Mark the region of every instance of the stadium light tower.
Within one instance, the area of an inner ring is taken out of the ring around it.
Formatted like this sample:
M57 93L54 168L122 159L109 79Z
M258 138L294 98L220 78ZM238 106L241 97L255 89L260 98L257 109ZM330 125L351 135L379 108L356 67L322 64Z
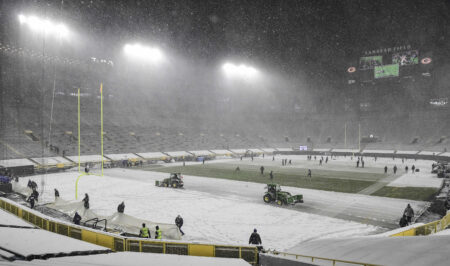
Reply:
M20 24L28 26L32 31L45 34L46 35L50 35L54 37L63 38L65 39L69 37L70 33L69 29L62 23L55 23L48 19L44 19L37 17L33 15L27 16L19 13L18 17Z
M257 79L260 74L260 71L253 67L245 64L239 64L239 65L228 62L227 62L222 65L222 69L226 77L232 79L236 79L253 80Z
M124 52L127 57L134 60L146 63L151 63L156 64L160 63L164 61L165 57L163 53L159 48L146 46L137 43L135 44L126 44L124 47Z

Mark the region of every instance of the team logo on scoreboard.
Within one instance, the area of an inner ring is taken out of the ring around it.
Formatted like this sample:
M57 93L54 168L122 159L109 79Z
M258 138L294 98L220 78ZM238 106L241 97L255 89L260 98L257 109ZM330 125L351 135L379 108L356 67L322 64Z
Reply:
M356 68L354 67L349 67L347 71L350 73L354 73L356 70Z
M428 57L424 57L426 58L421 59L421 63L424 64L430 64L432 61L432 59Z

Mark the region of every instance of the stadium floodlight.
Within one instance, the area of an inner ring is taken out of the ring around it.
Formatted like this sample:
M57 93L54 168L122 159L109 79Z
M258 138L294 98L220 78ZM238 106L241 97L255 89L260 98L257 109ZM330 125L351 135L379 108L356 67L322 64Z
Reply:
M259 74L259 71L255 68L254 67L243 64L241 64L237 65L232 63L227 62L222 65L222 69L227 77L232 78L248 79L252 79L256 78Z
M140 44L136 43L137 44L126 44L124 47L124 51L125 55L132 59L139 61L147 62L152 63L158 63L164 60L164 55L162 51L158 48L154 47L144 46Z
M55 23L47 19L43 19L32 15L30 16L26 16L22 14L19 14L18 17L20 24L25 25L27 25L32 31L45 33L43 34L47 35L51 35L57 37L68 38L69 34L70 33L68 29L64 24L60 23Z

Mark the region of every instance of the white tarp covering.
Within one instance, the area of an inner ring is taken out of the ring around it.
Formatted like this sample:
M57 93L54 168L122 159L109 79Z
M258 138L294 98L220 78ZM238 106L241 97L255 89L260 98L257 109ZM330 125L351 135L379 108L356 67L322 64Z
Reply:
M232 152L228 150L214 149L216 150L211 150L211 152L215 153L217 155L231 155L232 153Z
M172 151L170 152L164 152L166 153L172 157L182 157L191 156L193 155L185 151Z
M146 159L163 159L169 156L161 152L148 152L146 153L138 153L136 154Z
M70 165L73 163L68 160L62 157L46 157L42 158L30 158L39 164L48 166L60 164L61 163L65 165Z
M27 159L10 159L8 160L0 160L0 166L9 167L26 166L32 165L35 166L37 165L33 162Z
M140 228L142 227L142 223L145 223L147 228L151 231L151 237L154 238L155 234L155 227L158 225L162 233L162 238L165 239L181 240L181 234L177 226L174 224L158 223L146 220L141 219L122 213L116 213L106 218L108 222L108 227L122 231L132 233L139 234Z
M194 151L189 151L189 153L191 153L195 155L196 156L209 156L214 155L213 153L207 150L198 150Z
M110 159L115 161L126 160L133 159L137 159L137 160L141 159L140 157L135 154L131 153L127 153L125 154L106 154L105 156Z
M81 163L91 162L93 163L97 163L102 161L102 156L100 155L84 155L80 156L80 158L77 156L66 156L66 158L78 164L79 158ZM104 157L103 156L103 161L108 161L110 160Z
M121 213L116 213L108 217L104 217L95 213L92 210L84 208L83 201L73 202L69 202L57 197L54 203L47 204L47 207L53 208L73 217L76 211L82 218L82 222L95 218L102 219L106 219L108 228L111 228L125 232L138 234L143 222L150 230L153 237L154 235L155 231L155 227L157 224L162 232L163 239L181 240L181 234L177 226L174 224L159 223L137 218L132 216Z
M363 150L362 153L365 154L392 154L394 153L394 150Z
M407 151L397 150L396 153L398 155L413 155L418 153L418 151Z

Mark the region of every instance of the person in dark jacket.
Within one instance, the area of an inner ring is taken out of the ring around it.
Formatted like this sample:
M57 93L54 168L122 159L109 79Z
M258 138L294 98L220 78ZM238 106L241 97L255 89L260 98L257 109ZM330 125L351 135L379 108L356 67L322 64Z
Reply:
M39 196L39 192L35 189L33 189L32 194L35 200L38 201Z
M262 165L260 168L261 175L265 174L264 173L264 168Z
M55 188L54 191L55 199L59 197L60 197L59 191Z
M404 214L401 219L400 218L399 225L400 227L404 227L408 225L408 223L406 215Z
M387 174L388 167L386 165L384 168L384 173Z
M75 214L73 218L73 223L77 225L80 225L81 217L78 213L79 212L75 212Z
M257 228L256 230L255 228L249 239L249 244L259 245L263 244L262 243L260 236L257 232Z
M31 203L30 204L30 208L33 209L35 205L35 200L36 200L33 193L28 197L27 202Z
M118 205L117 210L119 213L124 213L124 211L125 205L123 201L122 203Z
M270 176L270 180L273 181L273 176L274 178L273 173L273 171L271 171L269 175Z
M89 197L87 193L85 193L85 196L82 201L83 201L84 205L85 208L88 209L89 209Z
M414 212L411 206L409 205L411 204L408 204L404 211L404 214L406 217L408 224L411 224L412 220L412 219L414 216Z
M182 217L179 215L178 215L175 220L175 223L176 225L179 229L182 235L184 235L184 233L181 228L183 226L183 222L184 222Z
M413 174L415 173L415 165L412 165L411 169Z

